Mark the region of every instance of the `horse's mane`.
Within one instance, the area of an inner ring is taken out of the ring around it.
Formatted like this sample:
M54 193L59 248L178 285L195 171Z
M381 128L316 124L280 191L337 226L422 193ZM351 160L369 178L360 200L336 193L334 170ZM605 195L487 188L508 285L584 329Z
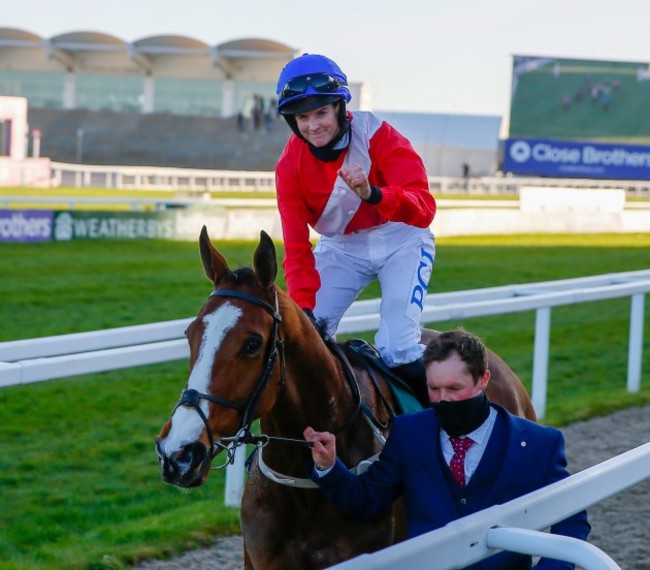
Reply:
M257 278L254 270L250 267L246 266L242 266L225 274L220 280L220 281L228 280L238 284L243 284L247 282L256 282ZM327 331L328 320L324 317L314 320L310 319L321 338L326 343L333 342Z
M256 281L256 276L254 271L251 267L245 266L238 268L234 270L230 270L223 275L219 281L229 280L235 283L244 283L248 281Z

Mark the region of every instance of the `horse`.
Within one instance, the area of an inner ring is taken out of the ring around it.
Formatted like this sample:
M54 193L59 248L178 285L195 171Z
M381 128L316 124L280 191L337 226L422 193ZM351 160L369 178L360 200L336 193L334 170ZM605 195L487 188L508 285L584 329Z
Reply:
M219 455L232 462L234 450L248 442L256 445L241 503L240 516L246 570L315 569L329 566L361 554L383 548L405 539L405 518L401 502L369 522L348 519L331 506L309 478L310 452L301 432L308 426L337 434L337 452L344 463L361 471L381 450L394 416L395 398L384 377L369 370L353 358L346 358L342 346L322 333L288 294L275 284L278 269L274 241L262 230L252 266L232 270L211 242L204 225L198 241L203 267L215 289L186 330L190 351L190 374L180 399L155 441L164 481L184 488L200 486L207 480L213 459ZM524 385L502 359L489 350L489 367L492 373L487 396L514 413L535 420L535 413ZM440 332L423 329L423 343ZM251 426L258 418L261 435L254 435Z

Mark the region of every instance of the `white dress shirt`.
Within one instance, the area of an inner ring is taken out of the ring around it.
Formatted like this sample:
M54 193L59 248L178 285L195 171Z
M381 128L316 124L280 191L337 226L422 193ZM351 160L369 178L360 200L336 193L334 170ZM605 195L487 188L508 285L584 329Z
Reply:
M466 434L466 437L470 437L475 443L467 450L465 458L465 479L467 484L476 470L481 459L485 451L495 424L497 413L495 409L491 407L488 418L476 429L470 433ZM452 458L455 453L449 435L441 427L440 434L440 441L443 457L449 467Z

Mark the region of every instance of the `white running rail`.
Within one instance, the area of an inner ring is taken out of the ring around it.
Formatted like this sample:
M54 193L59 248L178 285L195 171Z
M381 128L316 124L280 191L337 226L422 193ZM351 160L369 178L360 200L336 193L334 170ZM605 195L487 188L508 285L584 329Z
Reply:
M435 559L435 570L450 570L465 567L503 550L508 550L536 556L545 556L578 564L586 570L620 570L620 566L605 553L590 543L538 531L566 518L650 477L650 442L640 446L560 481L501 505L495 506L457 520L439 529L371 554L366 554L331 567L334 570L430 570Z
M546 410L547 379L552 307L629 296L631 300L628 354L627 389L632 393L640 390L643 350L645 295L650 289L650 269L588 277L433 294L426 296L422 323L432 323L532 310L536 311L532 389L531 397L538 417L543 418ZM150 324L0 343L0 387L37 382L58 378L188 358L187 344L183 333L192 318ZM346 313L339 328L340 334L376 330L379 323L379 299L356 301Z
M273 171L241 171L198 169L151 166L93 165L52 162L50 166L51 172L50 186L100 187L122 189L169 189L177 191L201 192L206 191L270 191L275 192L275 175ZM531 186L585 188L611 188L612 180L496 176L456 177L429 176L429 186L436 195L450 192L474 195L507 194L517 195L522 186ZM616 180L616 187L625 189L627 196L647 198L650 194L650 180Z

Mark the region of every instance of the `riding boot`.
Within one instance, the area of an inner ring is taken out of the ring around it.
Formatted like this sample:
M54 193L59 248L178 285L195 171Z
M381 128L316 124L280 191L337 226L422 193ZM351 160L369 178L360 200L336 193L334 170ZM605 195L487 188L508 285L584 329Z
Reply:
M425 366L421 357L415 361L397 366L391 369L408 384L418 401L424 408L428 407L430 403L426 381L426 377Z

